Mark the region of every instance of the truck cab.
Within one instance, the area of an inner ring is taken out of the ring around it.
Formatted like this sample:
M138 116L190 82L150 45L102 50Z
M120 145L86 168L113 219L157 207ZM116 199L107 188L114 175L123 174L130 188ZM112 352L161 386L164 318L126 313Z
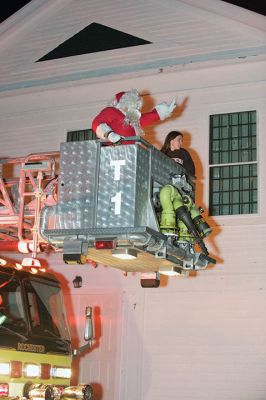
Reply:
M71 392L80 391L83 397L76 397L75 393L71 398L92 399L92 388L88 385L82 385L75 387L70 387L72 353L70 336L60 283L56 278L49 274L41 275L35 275L23 270L18 270L14 267L0 266L0 398L7 399L32 399L43 398L48 400L65 399L69 398Z

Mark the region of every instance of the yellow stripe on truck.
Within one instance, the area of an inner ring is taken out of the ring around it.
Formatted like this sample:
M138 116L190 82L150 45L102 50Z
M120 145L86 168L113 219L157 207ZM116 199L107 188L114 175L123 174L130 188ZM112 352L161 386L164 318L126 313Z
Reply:
M23 352L7 349L1 349L0 356L0 363L8 363L11 361L19 361L23 363L22 370L22 378L12 378L6 375L0 375L0 382L12 382L23 383L27 382L38 383L42 383L58 385L69 385L71 379L61 378L55 378L51 377L48 379L40 379L40 377L32 378L28 378L23 376L23 368L24 364L29 363L40 365L45 363L51 365L51 368L55 367L71 368L71 355L46 354Z

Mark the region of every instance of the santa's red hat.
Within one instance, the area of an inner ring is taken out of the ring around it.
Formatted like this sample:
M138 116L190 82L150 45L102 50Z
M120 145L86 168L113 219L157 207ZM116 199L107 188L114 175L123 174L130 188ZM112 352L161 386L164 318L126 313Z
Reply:
M142 106L142 100L137 90L135 89L130 89L132 90L125 92L127 91L120 92L115 95L113 100L111 104L113 105L111 106L117 107L123 109L140 109Z
M115 95L115 98L117 102L118 103L122 97L126 92L122 91L124 92L120 92Z

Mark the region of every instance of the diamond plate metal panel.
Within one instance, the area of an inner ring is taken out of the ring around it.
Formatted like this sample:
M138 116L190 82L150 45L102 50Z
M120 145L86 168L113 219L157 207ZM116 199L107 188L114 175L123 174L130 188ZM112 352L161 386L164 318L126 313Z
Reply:
M136 183L136 193L135 216L135 226L146 226L147 222L149 202L150 190L151 183L150 168L150 152L143 148L137 145L137 161L136 180L135 185Z
M147 224L147 212L150 181L149 152L138 145L131 144L131 145L116 147L105 147L101 149L98 202L97 219L97 226L102 228L111 227L127 227L142 226Z
M136 172L137 146L133 144L125 146L109 146L101 148L98 197L97 218L97 227L105 228L108 227L123 227L134 226L135 214L135 206L136 202L135 198L136 188Z
M85 141L83 142L69 142L61 144L60 176L59 183L59 201L57 206L55 228L58 229L76 229L89 228L94 226L95 216L95 204L97 185L97 171L98 165L97 161L98 153L98 147L96 141Z

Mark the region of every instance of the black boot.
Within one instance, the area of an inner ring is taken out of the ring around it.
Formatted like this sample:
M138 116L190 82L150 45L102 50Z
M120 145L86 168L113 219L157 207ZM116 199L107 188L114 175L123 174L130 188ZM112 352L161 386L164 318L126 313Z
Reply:
M194 237L200 247L205 255L209 254L207 249L201 237L194 224L190 215L190 214L185 206L179 206L175 211L178 219L180 219L186 226L188 230Z

